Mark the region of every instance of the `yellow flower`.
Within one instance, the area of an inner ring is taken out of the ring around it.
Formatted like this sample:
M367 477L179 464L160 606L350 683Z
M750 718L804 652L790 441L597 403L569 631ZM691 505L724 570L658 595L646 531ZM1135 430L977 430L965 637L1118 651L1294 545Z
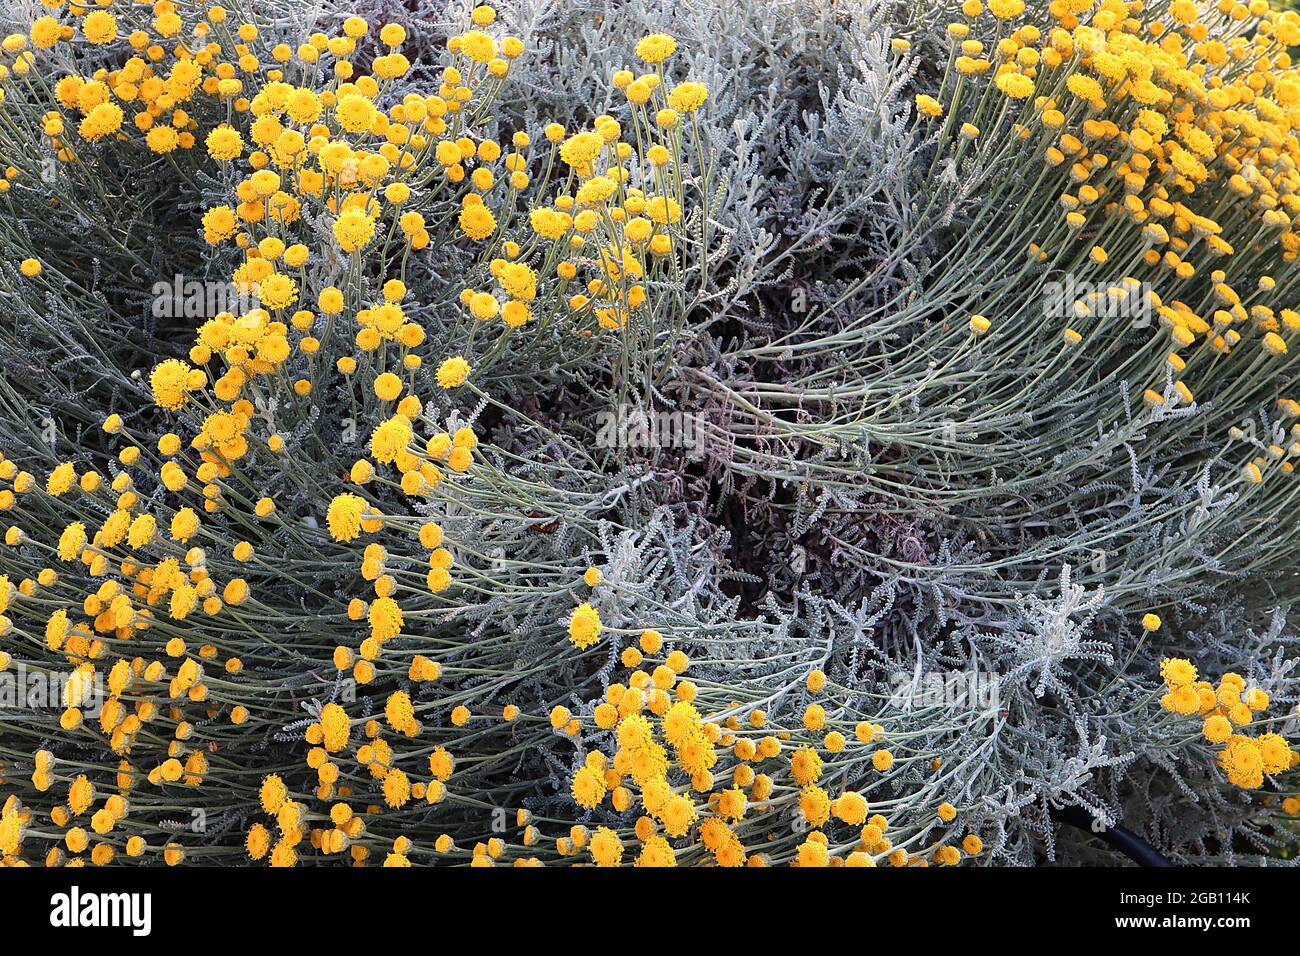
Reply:
M652 836L644 845L634 864L638 867L655 868L676 867L675 851L665 838L661 836Z
M1292 765L1293 753L1287 741L1278 734L1269 732L1261 735L1257 742L1263 762L1263 773L1268 774L1277 774L1287 769Z
M46 485L47 492L56 497L62 495L71 488L76 479L75 467L70 461L59 465L50 473ZM4 583L8 585L7 578ZM1 613L4 607L0 607Z
M359 496L349 493L335 495L327 509L327 522L331 536L337 541L351 541L359 535L361 528L361 518L367 503Z
M1265 762L1259 744L1253 739L1247 736L1234 734L1227 741L1224 749L1219 756L1219 763L1226 773L1230 783L1242 788L1253 789L1262 786Z
M468 362L461 356L452 356L443 361L437 370L436 379L440 387L447 389L457 387L466 381L472 369Z
M1034 92L1034 81L1023 74L1014 72L1005 72L996 77L995 84L1004 94L1013 99L1022 100L1028 98Z
M377 376L373 384L374 391L377 397L384 401L394 401L401 392L403 385L402 380L392 372L385 372Z
M348 208L334 221L333 232L341 247L346 252L354 252L366 246L375 234L375 221L362 210L355 208Z
M1232 734L1232 724L1226 717L1217 714L1209 717L1203 722L1202 733L1206 740L1213 744L1223 744Z
M587 809L592 809L600 804L606 793L606 787L602 773L584 765L575 773L571 785L571 792L574 799L579 805Z
M597 642L603 628L598 611L585 601L574 610L569 621L568 630L571 642L580 649L584 649Z
M599 155L604 146L604 140L599 134L589 131L584 131L575 134L567 139L561 146L560 153L561 159L568 165L577 169L584 169L590 166Z
M1024 0L989 0L988 8L997 19L1009 20L1021 15L1025 8Z
M376 114L376 109L373 103L364 96L355 93L341 97L335 110L335 114L341 126L347 131L355 133L368 132L374 122Z
M1084 74L1075 73L1069 76L1066 81L1067 89L1076 96L1091 103L1101 101L1103 97L1101 86L1095 79Z
M654 222L661 225L676 223L681 218L681 211L677 202L670 197L664 196L653 196L646 201L645 214Z
M372 433L370 445L372 456L382 464L391 464L399 454L407 449L413 436L410 421L403 416L398 415L381 422Z
M82 23L82 32L92 44L101 45L112 42L117 36L117 24L115 18L105 11L97 10L86 15Z
M619 865L623 857L624 849L622 842L614 831L607 827L602 826L597 828L590 841L589 850L597 866L607 867Z
M320 717L320 724L323 735L322 744L326 750L332 753L337 752L346 747L350 736L350 721L344 709L338 703L327 703L321 708Z
M80 522L73 522L66 527L60 537L57 550L59 557L65 561L75 560L80 554L86 543L86 529L84 524Z
M461 230L470 238L479 241L485 240L496 231L496 220L492 213L480 202L473 203L467 202L463 207L458 220Z
M385 641L397 635L401 630L404 623L403 615L399 605L390 597L381 597L372 602L369 609L368 619L372 629L371 637L381 642Z
M124 116L122 109L116 103L104 102L95 106L79 125L78 131L85 139L93 141L109 136L115 133L121 128Z
M383 790L386 804L391 808L399 809L409 801L411 794L411 789L408 777L404 772L396 768L391 768L384 777Z
M1197 679L1197 671L1194 665L1188 660L1180 658L1166 658L1160 662L1160 673L1167 687L1173 689L1189 685Z
M1190 684L1184 684L1172 688L1160 698L1161 708L1185 716L1189 716L1201 709L1201 698L1195 687Z
M272 814L277 814L285 802L287 795L287 789L280 776L272 774L264 778L260 788L260 802L265 813Z
M53 47L61 37L61 30L59 22L51 16L43 16L38 18L33 22L30 32L32 42L38 49L47 49Z
M943 106L937 99L925 94L917 94L915 98L916 106L919 112L928 117L937 118L943 115Z
M815 750L808 748L799 748L791 754L791 774L796 784L803 787L813 784L820 778L822 771L822 760Z
M233 209L225 205L218 205L206 211L202 218L205 241L211 245L216 245L234 235L238 227L238 223Z
M298 88L288 95L285 101L285 111L296 123L303 124L313 123L320 118L322 108L320 99L314 91L304 88Z
M676 41L671 35L664 33L653 33L644 37L636 44L635 51L636 55L647 63L654 64L660 63L672 55L676 49Z
M829 862L827 846L823 841L813 838L821 834L816 834L797 847L796 865L805 868L819 868L828 866Z
M680 837L685 835L698 818L698 814L690 800L682 794L675 794L667 800L661 812L662 821L666 832L673 837Z
M251 826L246 836L245 849L251 859L260 860L265 857L270 847L270 836L265 826L258 821Z
M1261 688L1255 687L1246 692L1244 696L1244 701L1250 710L1259 712L1267 709L1269 702L1269 695Z
M180 135L172 126L154 125L146 135L146 144L154 153L165 154L173 152L180 144Z
M866 800L860 793L853 791L846 791L832 803L832 811L836 818L852 826L862 826L866 821L869 807Z
M810 704L805 710L803 718L803 723L806 729L813 731L819 730L825 725L826 717L824 708L819 704Z
M689 114L699 109L708 98L708 89L704 84L696 82L685 82L675 86L669 94L668 99L669 105L676 111Z
M299 292L297 284L293 279L281 273L273 273L258 284L258 296L261 303L265 308L272 310L278 310L286 308L294 304L298 299Z
M486 63L496 56L497 49L495 40L488 34L479 30L470 30L461 36L461 49L471 60L477 63Z

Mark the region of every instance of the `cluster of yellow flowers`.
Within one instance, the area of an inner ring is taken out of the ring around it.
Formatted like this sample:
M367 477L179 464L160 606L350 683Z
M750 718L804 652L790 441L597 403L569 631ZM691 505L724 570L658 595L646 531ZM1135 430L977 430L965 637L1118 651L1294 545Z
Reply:
M1156 314L1168 337L1144 352L1147 406L1191 405L1195 374L1209 382L1228 355L1253 333L1252 369L1288 352L1300 327L1300 313L1277 299L1291 284L1260 269L1257 249L1276 242L1288 264L1300 254L1300 145L1293 131L1300 123L1300 80L1288 50L1300 42L1300 13L1272 11L1265 0L1221 0L1205 10L1189 0L1165 4L1128 0L1051 0L1049 28L1026 22L1024 0L965 0L965 20L948 24L950 55L939 95L918 94L916 110L956 147L957 158L973 154L992 163L1009 150L1039 155L1044 165L1038 184L1061 183L1058 220L1034 223L1028 254L1051 269L1084 269L1108 264L1115 276L1069 305L1075 324L1062 330L1065 347L1106 351L1114 330L1096 318L1117 302L1140 303ZM1243 478L1257 484L1270 472L1293 473L1299 442L1274 446L1242 465ZM1286 396L1275 396L1281 417L1295 417L1300 405ZM984 336L998 319L973 315L970 331ZM911 42L897 38L893 49L905 56Z
M855 722L851 743L841 731L829 728L826 709L820 702L807 705L799 729L769 729L766 711L732 704L719 719L706 719L697 706L699 687L683 675L691 662L681 650L666 651L662 633L647 628L623 648L618 659L629 671L625 682L613 682L585 719L573 716L566 707L555 707L550 716L552 727L576 736L586 722L611 733L616 747L612 755L592 749L571 778L571 793L577 805L593 811L608 802L620 815L640 806L632 834L638 843L636 866L673 866L678 862L673 842L697 831L700 845L691 848L691 861L729 867L770 865L769 854L761 849L786 808L794 809L794 825L803 835L790 862L801 867L872 867L881 859L895 866L956 865L964 855L978 856L984 843L976 833L965 834L959 845L940 842L924 849L897 847L885 835L890 823L882 813L871 813L867 799L857 790L844 789L833 796L822 786L824 750L832 761L840 754L866 760L877 774L887 774L895 761L890 750L879 745L885 728L867 721ZM576 856L585 848L596 866L619 865L626 850L621 835L603 826L594 836L577 826L555 843L561 856ZM815 695L826 687L826 674L815 668L805 678L806 691ZM957 819L958 809L944 801L935 810L943 826Z
M245 663L219 647L221 626L243 634L279 612L258 602L256 581L287 572L254 546L281 534L305 545L310 532L240 477L241 460L275 457L306 486L325 491L328 539L345 545L370 535L359 562L374 597L346 601L346 620L369 624L368 638L333 649L332 666L361 685L371 684L386 643L403 632L402 593L442 594L452 586L452 558L439 523L417 514L383 514L378 500L426 501L447 475L470 472L479 442L473 427L432 428L414 386L427 330L412 317L407 267L451 207L460 240L477 254L485 282L466 287L459 298L472 319L462 353L442 357L434 378L443 391L467 385L476 328L499 317L506 333L522 331L538 313L576 328L622 329L651 296L646 279L679 275L687 128L708 94L699 82L670 85L664 63L676 41L657 33L637 47L650 72L619 71L613 83L627 94L632 129L604 114L586 131L546 126L546 175L534 185L531 135L516 131L506 147L483 133L491 103L525 44L491 33L497 14L487 5L473 9L469 29L451 38L438 92L380 106L392 82L408 73L402 26L384 25L367 75L354 63L372 28L359 16L346 19L340 35L313 34L295 47L213 5L195 22L171 0L156 0L151 24L126 32L134 14L51 2L29 34L6 38L4 76L28 74L37 62L34 51L65 43L129 45L120 66L59 78L41 128L60 161L89 165L100 142L127 140L133 126L153 155L204 148L230 193L200 216L207 244L236 251L230 283L250 307L216 314L198 328L187 358L160 361L147 376L155 402L175 426L154 442L113 414L102 428L120 444L113 478L63 462L41 483L0 455L0 509L22 515L24 495L38 495L73 513L39 574L16 581L0 575L0 631L12 642L37 640L68 661L61 726L77 732L105 668L108 694L94 727L119 761L116 792L93 815L92 864L149 850L140 834L119 842L134 786L204 785L215 720L242 725L251 713L237 681ZM429 780L411 780L376 719L360 720L332 700L304 730L323 814L272 774L261 785L261 805L279 830L276 841L261 822L246 833L249 857L292 866L306 834L317 851L367 861L364 814L352 807L350 776L363 767L381 786L385 807L399 809L412 799L439 803L455 762L441 745L429 753ZM334 476L308 474L287 455L286 431L309 419L311 395L324 385L349 391L355 417L373 416L368 449L333 490ZM17 863L28 835L51 847L46 862L82 864L88 836L75 822L98 802L86 774L60 774L55 756L42 749L31 781L40 793L67 786L67 800L49 818L66 831L55 841L13 794L0 817L0 855ZM418 713L432 709L400 689L388 695L384 722L402 739L420 735ZM443 668L428 656L405 653L399 673L414 684L438 680ZM579 648L599 640L599 614L584 604L570 629ZM129 641L155 629L165 635L162 656L131 655ZM14 523L4 535L8 546L36 545L45 528ZM475 864L501 855L500 839L475 849ZM178 841L158 848L169 865L186 857ZM411 843L398 839L386 862L401 866ZM465 727L472 715L463 703L449 712L453 727ZM68 564L99 584L80 595ZM223 530L208 531L203 514L221 516ZM20 272L36 280L42 264L31 259ZM331 242L317 243L316 222L327 223ZM408 568L427 561L427 574L412 581ZM248 535L229 547L226 525ZM525 215L529 187L540 197ZM602 832L592 847L617 844Z
M1300 756L1279 733L1267 732L1254 736L1236 732L1235 728L1250 726L1269 705L1269 695L1258 686L1247 689L1245 680L1236 673L1224 673L1216 687L1211 681L1199 680L1197 669L1190 661L1180 658L1167 658L1161 662L1160 670L1167 691L1159 701L1165 710L1184 716L1199 715L1202 719L1202 735L1210 744L1222 747L1216 756L1229 781L1238 787L1253 789L1263 786L1265 775L1279 774L1300 764Z
M145 24L138 4L44 2L49 12L3 42L0 84L35 73L41 50L120 52L111 65L59 77L40 106L38 138L63 162L87 168L108 148L135 148L155 162L204 164L216 186L193 226L245 304L203 318L182 352L147 371L155 407L110 414L101 428L115 459L99 469L69 458L38 477L0 454L0 511L9 515L0 602L1 665L44 669L59 688L59 729L109 761L98 769L34 745L28 794L51 794L41 810L9 792L0 808L0 854L6 863L97 864L152 854L171 865L222 849L191 845L133 811L132 793L228 785L262 812L242 833L247 858L289 867L309 852L366 865L376 847L394 867L431 852L479 866L563 862L829 867L952 865L985 852L978 818L944 799L943 758L861 714L861 699L806 662L791 673L809 697L789 721L769 716L773 700L700 678L697 649L649 614L630 626L594 567L577 584L540 575L516 589L528 598L565 596L552 650L568 663L606 660L600 692L523 706L494 694L521 663L499 658L478 667L476 633L457 643L424 632L462 610L459 594L487 591L479 554L453 524L483 487L505 485L486 430L457 406L490 399L478 385L509 342L550 331L601 345L634 335L690 267L707 270L708 253L689 255L693 160L704 166L698 117L710 94L703 83L669 79L675 38L655 32L635 45L640 66L611 75L627 113L494 139L490 108L525 48L484 5L449 42L436 93L392 92L410 71L404 28L348 17L336 35L289 36L213 5L196 12L158 0ZM1300 252L1300 89L1286 47L1300 42L1300 16L1224 0L1205 14L1189 0L1050 0L1051 29L1024 22L1024 0L965 0L940 89L915 101L942 148L991 168L1020 148L1042 157L1040 183L1062 183L1058 215L1036 223L1028 260L1052 268L1118 266L1123 277L1073 302L1063 350L1120 349L1102 306L1140 290L1165 328L1157 344L1114 360L1145 375L1150 409L1193 404L1191 375L1215 376L1249 333L1260 339L1249 368L1285 360L1300 314L1279 302L1292 280L1258 273L1256 249L1277 243L1291 264ZM447 832L425 847L385 830L403 812L477 812L481 796L456 794L457 757L471 767L504 735L525 727L574 745L567 794L595 829L513 807L518 838L490 837L462 849ZM1164 710L1199 718L1230 783L1253 789L1300 760L1280 734L1246 735L1269 698L1233 673L1211 685L1184 659L1163 661ZM430 324L411 263L447 246L468 262L437 325ZM231 754L248 722L297 746L293 767L245 781ZM312 468L302 434L323 443L329 407L361 436L338 469ZM1241 475L1254 486L1300 457L1300 427L1246 462ZM917 801L867 801L871 785L905 773ZM997 342L996 302L963 327ZM49 291L42 262L27 258L17 271L34 289ZM302 554L324 554L342 573L319 577ZM522 503L511 488L475 517ZM301 608L266 596L291 581ZM1300 416L1300 402L1274 396L1281 417ZM256 681L288 659L296 677ZM13 779L9 760L0 767L0 795ZM1159 296L1140 275L1177 289Z
M1223 418L1271 406L1277 424L1262 442L1248 426L1227 428L1229 439L1250 448L1239 473L1249 495L1273 476L1293 476L1300 453L1300 424L1282 424L1300 415L1300 402L1273 389L1292 387L1295 338L1300 331L1294 267L1300 248L1300 76L1291 54L1300 41L1300 12L1274 10L1264 0L1154 3L1138 0L1049 0L1044 18L1027 15L1024 0L964 0L961 19L947 24L948 59L939 90L915 96L916 112L947 155L983 170L1015 156L1034 164L1028 178L1044 215L1024 222L1028 261L1038 275L1078 278L1081 295L1063 303L1062 362L1092 362L1136 382L1151 416L1194 408L1199 392ZM1184 658L1162 662L1163 710L1203 719L1203 735L1231 784L1253 790L1300 759L1278 733L1245 734L1268 705L1268 694L1231 672L1212 685ZM992 306L968 319L971 337L988 336L999 324ZM1292 486L1269 484L1269 515L1288 509ZM1158 333L1134 347L1132 332L1148 314L1158 319ZM894 39L895 56L910 56L911 41ZM1160 628L1159 616L1148 614L1142 623L1147 632ZM1289 798L1287 812L1300 812L1300 801Z

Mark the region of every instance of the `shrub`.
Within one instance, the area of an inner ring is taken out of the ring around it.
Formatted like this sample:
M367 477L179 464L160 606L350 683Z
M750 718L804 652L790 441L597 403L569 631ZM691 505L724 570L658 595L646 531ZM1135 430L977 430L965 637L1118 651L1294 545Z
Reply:
M902 865L1092 859L1096 843L1057 837L1050 811L1079 806L1107 827L1123 821L1179 862L1265 861L1293 844L1294 772L1283 709L1294 706L1293 461L1300 451L1293 378L1298 78L1285 50L1300 37L1300 18L1255 5L991 2L905 12L890 4L812 10L803 4L625 3L595 26L592 5L457 9L455 24L417 15L374 26L347 10L305 27L274 9L185 9L162 0L153 7L49 12L5 39L0 292L4 292L0 504L10 521L0 555L1 672L24 694L0 719L0 850L10 862L504 863Z

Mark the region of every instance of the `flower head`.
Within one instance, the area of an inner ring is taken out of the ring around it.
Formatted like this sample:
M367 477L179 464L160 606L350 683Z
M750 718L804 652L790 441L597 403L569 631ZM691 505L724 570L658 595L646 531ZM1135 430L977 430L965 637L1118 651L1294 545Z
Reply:
M677 45L676 41L671 35L664 33L653 33L644 37L636 44L635 51L637 56L646 62L652 64L659 64L669 57L675 52Z
M440 364L436 374L436 378L439 386L445 389L450 389L465 383L471 371L471 365L461 356L454 356L446 359Z
M598 641L602 629L602 625L598 611L585 601L574 610L569 621L568 630L570 639L574 645L581 649L585 649Z

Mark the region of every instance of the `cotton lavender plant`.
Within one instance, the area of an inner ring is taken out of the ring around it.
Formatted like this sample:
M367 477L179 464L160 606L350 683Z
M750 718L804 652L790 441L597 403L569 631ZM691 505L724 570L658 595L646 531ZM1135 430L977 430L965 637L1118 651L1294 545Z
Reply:
M951 5L525 0L496 7L364 1L186 7L162 0L149 10L116 3L82 16L30 4L4 11L0 198L0 509L0 677L12 691L0 711L0 851L8 862L268 865L977 865L1115 862L1114 827L1178 864L1281 864L1295 849L1294 570L1295 356L1296 73L1283 51L1300 40L1300 18L1261 5L994 0Z

